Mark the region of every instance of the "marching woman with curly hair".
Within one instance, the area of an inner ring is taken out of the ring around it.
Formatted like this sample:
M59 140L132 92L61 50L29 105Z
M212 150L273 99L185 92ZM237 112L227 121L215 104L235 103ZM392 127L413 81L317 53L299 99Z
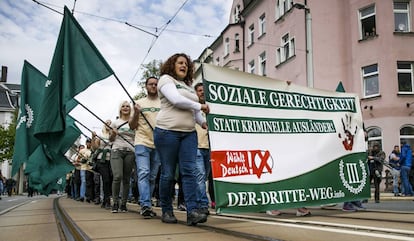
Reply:
M154 131L154 142L159 154L161 162L160 193L160 197L162 212L162 222L169 223L176 223L177 220L173 213L172 198L172 193L174 182L175 172L177 163L182 180L183 190L187 213L187 225L194 225L207 221L207 214L198 209L196 198L197 185L195 171L198 140L195 126L197 121L203 128L207 128L206 122L200 111L208 113L209 109L208 104L199 104L197 95L191 86L194 68L190 57L182 53L178 53L170 57L161 67L161 76L158 83L158 91L161 103L161 108L156 120L156 127Z

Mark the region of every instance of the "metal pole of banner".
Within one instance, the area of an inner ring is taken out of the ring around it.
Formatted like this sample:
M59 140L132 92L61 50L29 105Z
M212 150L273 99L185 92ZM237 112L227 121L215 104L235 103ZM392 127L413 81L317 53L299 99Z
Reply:
M84 108L95 117L109 128L112 129L113 129L113 128L100 118L88 108L84 105L78 101L78 104ZM118 135L129 144L134 147L135 147L134 145L127 140L126 139L126 138L121 135Z
M92 133L94 132L83 124L73 117L72 117L76 122L86 129ZM95 135L106 144L108 144L103 138L98 135Z
M117 81L121 86L126 93L130 99L133 105L135 105L135 102L131 95L129 93L123 85L115 73L114 72L114 76ZM141 110L141 115L152 130L154 129L152 125L150 123L146 117L142 112Z

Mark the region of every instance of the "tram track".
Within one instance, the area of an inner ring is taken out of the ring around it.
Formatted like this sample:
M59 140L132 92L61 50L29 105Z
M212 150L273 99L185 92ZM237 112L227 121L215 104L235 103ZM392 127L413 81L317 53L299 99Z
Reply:
M212 212L207 223L191 227L192 232L196 233L201 231L211 233L222 234L230 238L237 239L260 241L299 240L301 239L291 239L284 236L279 236L278 231L286 229L299 230L309 230L305 232L322 232L355 236L363 236L369 239L378 238L386 240L414 240L414 230L407 228L395 228L386 226L391 223L397 226L401 226L406 227L414 224L414 213L393 212L387 211L366 211L358 212L359 215L355 215L336 210L325 210L317 212L310 217L297 217L287 214L283 218L266 216L260 213L250 214L216 214ZM59 204L58 197L54 201L54 208L56 211L56 219L61 229L65 236L64 240L94 240L94 238L89 236L82 230L85 220L81 220L81 224L78 225ZM264 226L276 231L271 233L255 232L253 228L249 229L244 229L245 226L260 227ZM182 226L186 226L184 219L186 213L177 211L177 217L180 216L178 225ZM137 212L138 208L131 208L129 212L137 214L137 219L141 218ZM230 223L234 226L230 228L222 223L226 224ZM118 214L109 214L113 217L119 218ZM128 220L133 220L136 218L129 216ZM398 217L393 218L389 218L394 215ZM138 207L134 205L131 207ZM377 218L383 216L383 218Z
M384 218L359 217L331 215L318 215L317 218L326 218L344 219L349 220L352 224L354 220L371 222L377 224L374 226L360 225L328 222L324 221L317 221L305 220L306 218L293 219L285 218L264 217L260 217L248 215L236 215L238 214L225 215L221 214L213 217L234 220L240 220L270 225L300 228L311 229L335 232L348 233L352 232L362 235L366 234L375 237L387 237L391 239L404 240L414 240L414 229L411 230L381 227L384 224L392 223L401 224L402 220L391 220ZM414 224L414 213L410 213L386 211L375 211L375 214L381 215L382 214L404 215L408 218L403 220L404 225L407 226ZM374 211L362 211L361 213L365 212L369 213L370 212L374 213ZM336 214L338 210L331 210Z
M79 227L68 214L59 204L59 201L60 197L54 199L53 204L53 208L55 213L56 221L59 230L61 234L61 238L66 241L89 241L91 240Z

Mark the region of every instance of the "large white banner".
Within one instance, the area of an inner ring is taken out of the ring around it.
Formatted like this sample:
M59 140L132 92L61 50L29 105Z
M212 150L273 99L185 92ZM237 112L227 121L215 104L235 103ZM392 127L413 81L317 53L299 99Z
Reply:
M202 64L203 80L206 100L210 107L210 113L207 117L208 123L217 212L225 212L260 211L334 203L366 198L370 196L369 177L366 161L366 148L359 99L357 94L332 92L304 87L282 81L206 64Z

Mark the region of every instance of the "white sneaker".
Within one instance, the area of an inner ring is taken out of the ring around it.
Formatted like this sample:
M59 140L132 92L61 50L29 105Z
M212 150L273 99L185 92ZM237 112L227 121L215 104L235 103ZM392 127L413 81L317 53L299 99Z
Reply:
M272 216L277 216L281 215L281 212L278 210L267 210L266 213L267 215Z

